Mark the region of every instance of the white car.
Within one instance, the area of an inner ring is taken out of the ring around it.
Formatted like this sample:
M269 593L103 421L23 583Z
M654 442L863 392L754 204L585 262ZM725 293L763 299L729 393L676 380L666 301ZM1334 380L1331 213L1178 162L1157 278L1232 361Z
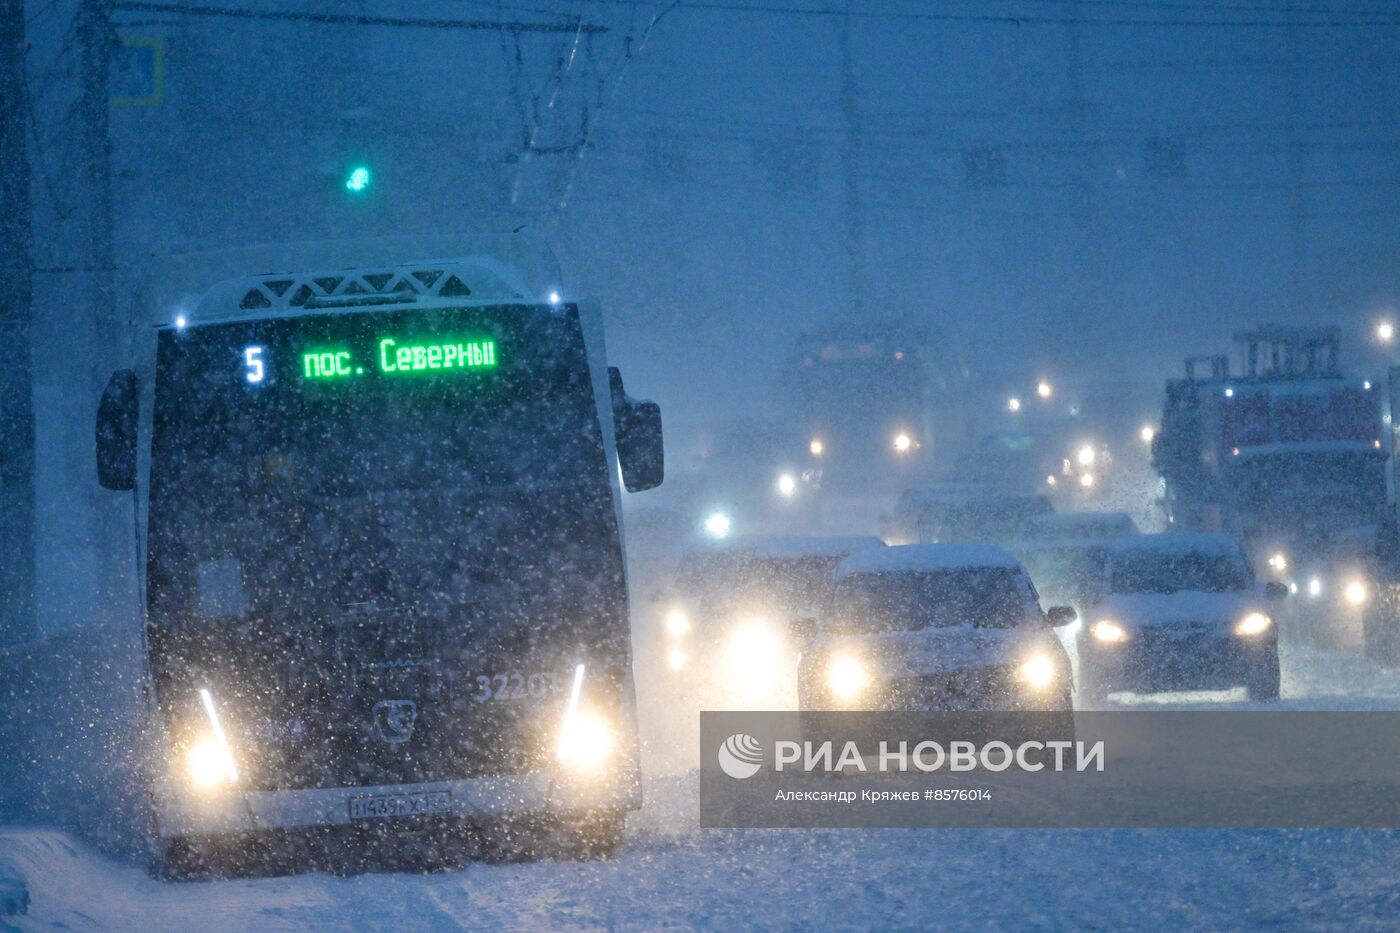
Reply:
M994 546L914 544L858 552L843 560L835 571L832 601L806 634L799 666L799 702L803 710L961 710L1070 709L1071 691L1069 660L1051 627L1074 621L1074 611L1062 606L1043 613L1030 580L1012 554Z
M1280 681L1277 630L1269 610L1269 601L1281 594L1277 583L1261 588L1235 539L1227 534L1147 534L1121 539L1110 545L1101 596L1078 635L1080 706L1097 706L1113 691L1153 692L1245 686L1252 700L1271 701L1278 699Z

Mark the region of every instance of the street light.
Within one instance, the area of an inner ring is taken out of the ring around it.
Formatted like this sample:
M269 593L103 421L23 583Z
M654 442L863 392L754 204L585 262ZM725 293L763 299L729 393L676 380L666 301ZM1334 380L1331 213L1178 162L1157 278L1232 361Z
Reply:
M1375 329L1375 334L1378 341L1384 344L1389 344L1393 342L1395 338L1395 326L1390 320L1383 320L1378 323Z
M1155 430L1153 426L1149 424L1142 426L1139 433L1139 437L1144 444L1150 445L1155 437Z
M809 451L813 457L821 457L824 453L824 442L819 438L813 438L809 444Z
M1079 449L1077 453L1077 460L1081 466L1092 466L1096 459L1096 452L1091 445L1086 444Z
M797 486L797 482L794 476L789 473L782 473L777 480L777 490L783 497L790 498L795 494Z
M1051 397L1053 393L1053 388L1048 381L1042 380L1037 384L1036 391L1038 396L1043 399L1047 399Z
M913 442L910 436L906 433L901 432L894 437L893 442L893 446L896 451L900 453L906 453L912 448Z
M1009 398L1007 405L1009 411L1014 413L1020 411L1022 404L1020 398L1012 396L1014 397Z

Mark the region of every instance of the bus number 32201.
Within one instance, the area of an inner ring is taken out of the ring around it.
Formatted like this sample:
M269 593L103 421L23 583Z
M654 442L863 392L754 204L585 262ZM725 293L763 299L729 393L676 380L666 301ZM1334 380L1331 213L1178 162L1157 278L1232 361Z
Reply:
M539 698L560 692L560 687L557 674L553 672L547 672L526 674L518 672L476 676L477 691L472 695L475 702L506 701Z

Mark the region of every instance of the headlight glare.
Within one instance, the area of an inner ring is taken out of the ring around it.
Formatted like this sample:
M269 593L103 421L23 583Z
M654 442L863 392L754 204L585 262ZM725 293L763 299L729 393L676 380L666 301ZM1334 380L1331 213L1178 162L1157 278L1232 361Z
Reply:
M1094 623L1090 630L1095 640L1105 643L1120 643L1126 640L1127 634L1124 628L1116 622L1105 618Z
M613 731L606 719L594 712L580 707L580 701L586 666L579 663L575 669L568 702L560 729L557 751L559 762L581 773L596 773L611 756L616 742Z
M1243 617L1235 627L1235 634L1242 636L1257 636L1268 630L1272 625L1272 619L1267 615L1260 612L1251 612Z
M211 789L226 783L236 783L239 779L239 773L225 731L209 688L200 688L198 693L209 727L209 732L191 745L186 753L186 764L189 777L196 786L205 789Z
M590 773L597 772L611 757L615 744L615 736L607 721L601 716L591 712L579 710L567 719L561 731L558 752L559 761L569 767L580 772Z
M682 609L674 609L667 614L665 621L666 630L670 635L679 637L689 633L691 626L687 615Z
M1344 591L1344 597L1347 603L1354 607L1358 607L1366 603L1369 598L1369 591L1365 582L1360 579L1352 579L1346 585Z
M827 677L828 686L835 697L842 702L851 702L863 693L870 685L870 678L865 666L858 658L845 654L839 654L832 658L828 668Z
M204 789L212 789L224 784L228 777L224 753L216 739L206 738L198 741L191 746L186 754L186 763L188 775L195 786Z
M1024 685L1036 690L1043 690L1052 686L1058 679L1058 666L1052 658L1043 652L1036 652L1024 661L1017 669L1017 680Z

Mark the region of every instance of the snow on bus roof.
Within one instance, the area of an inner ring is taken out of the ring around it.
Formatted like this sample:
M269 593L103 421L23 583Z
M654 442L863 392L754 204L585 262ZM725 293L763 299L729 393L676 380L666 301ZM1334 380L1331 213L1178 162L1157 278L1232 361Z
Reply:
M835 573L838 578L861 574L908 572L923 572L971 568L992 568L1019 569L1020 564L1012 554L1000 547L980 544L908 544L860 551L849 556L838 565Z
M1177 554L1196 553L1235 557L1241 554L1238 543L1232 535L1221 533L1162 532L1125 537L1114 541L1109 546L1113 555L1138 554Z

